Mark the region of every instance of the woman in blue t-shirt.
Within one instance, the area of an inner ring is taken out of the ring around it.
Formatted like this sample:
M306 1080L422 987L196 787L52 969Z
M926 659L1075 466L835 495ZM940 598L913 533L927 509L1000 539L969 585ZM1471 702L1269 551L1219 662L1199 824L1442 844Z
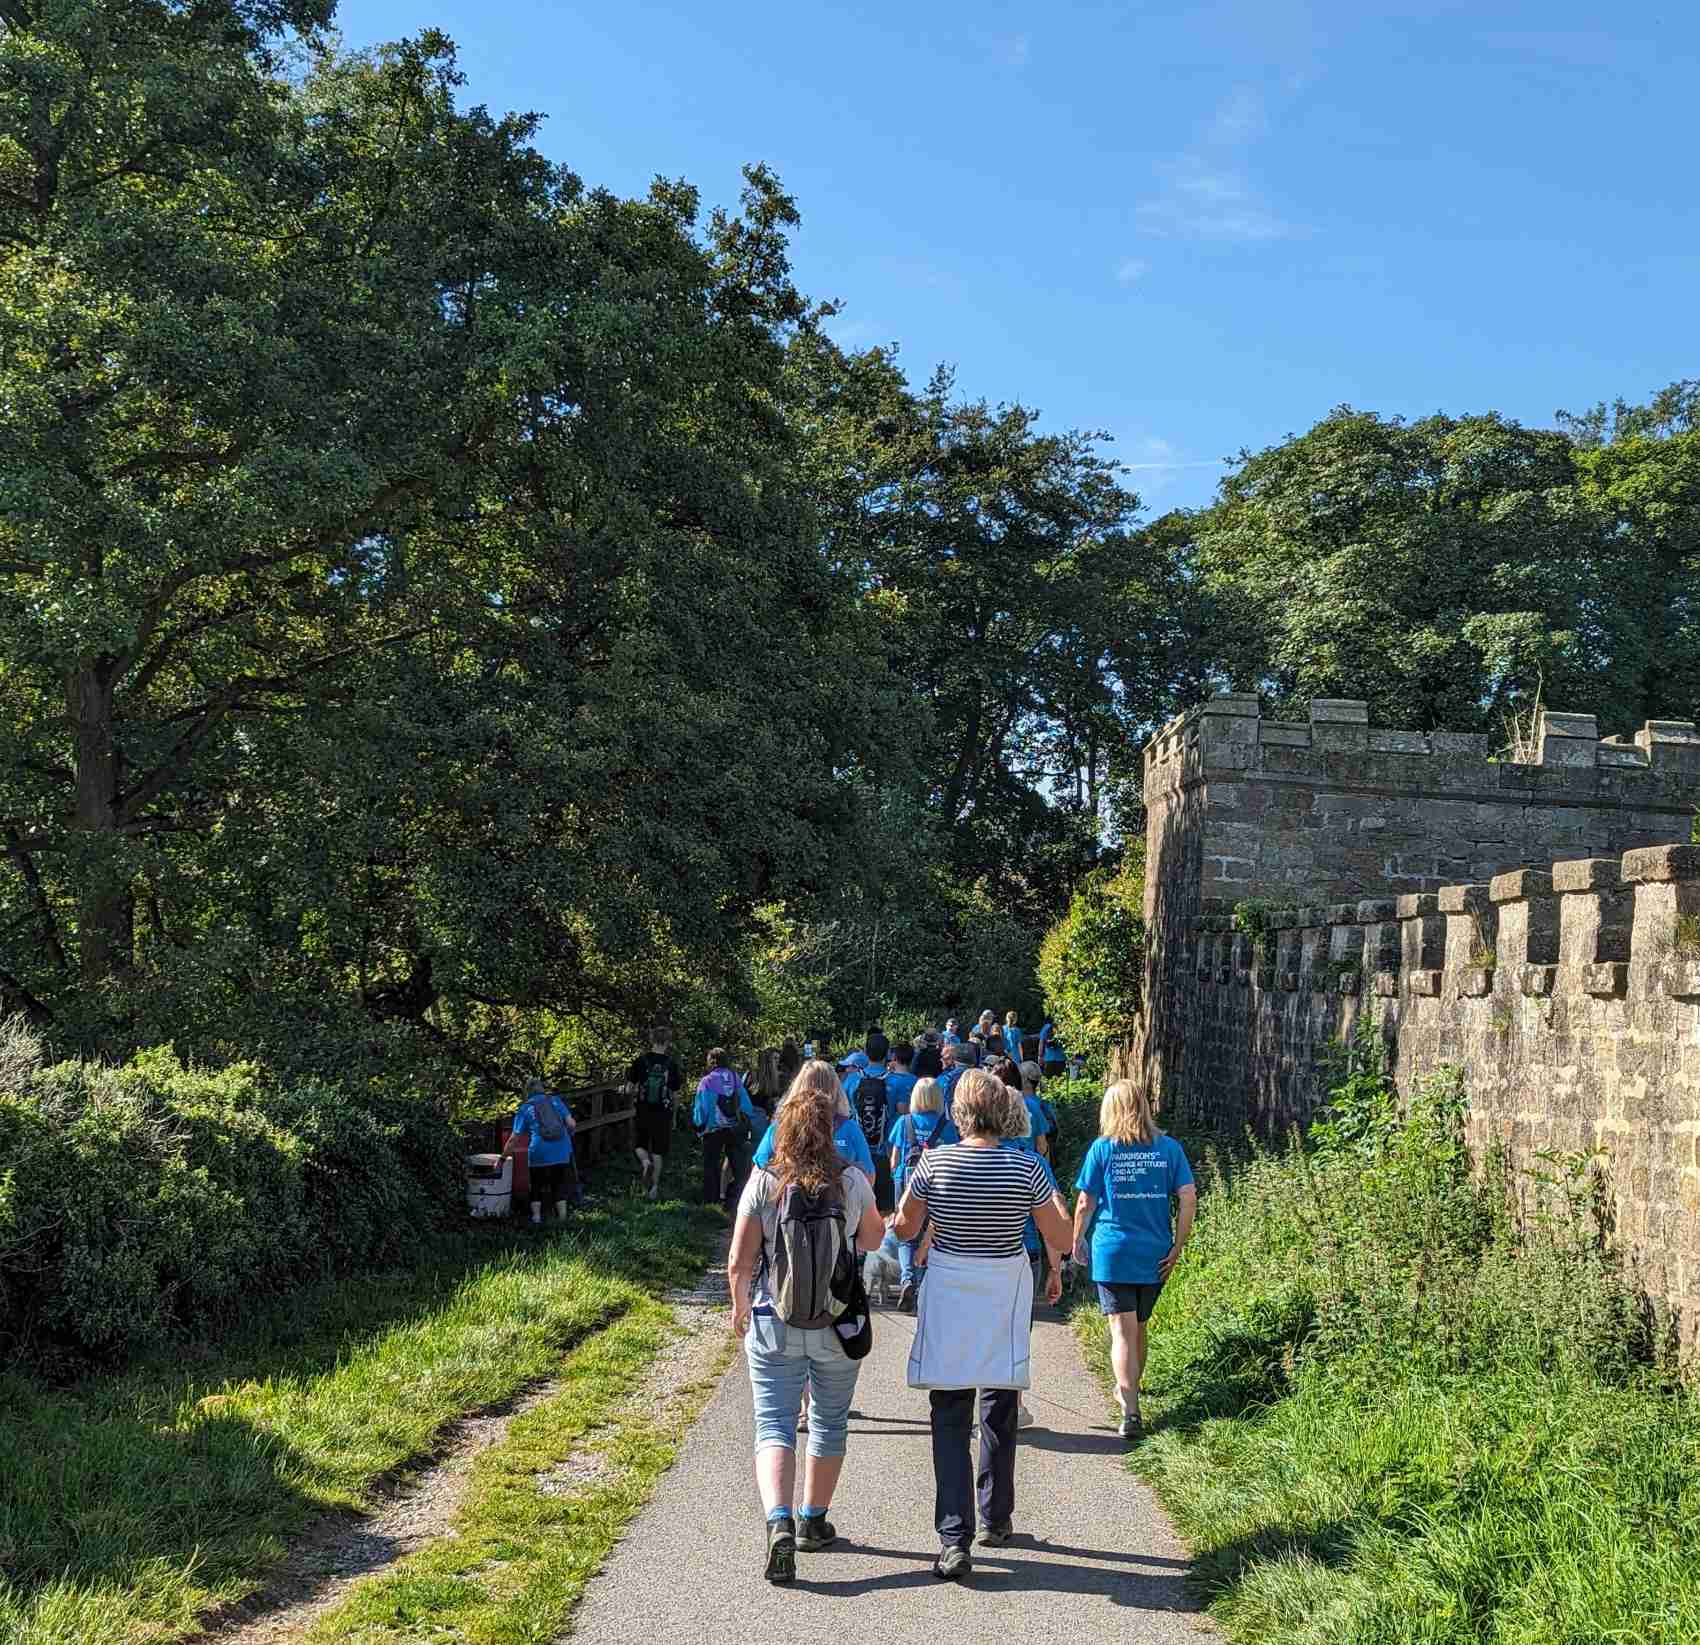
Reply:
M889 1133L890 1159L896 1197L900 1201L906 1189L912 1164L926 1151L955 1143L961 1139L952 1121L943 1113L944 1101L940 1084L931 1078L919 1080L910 1093L908 1112L895 1118ZM899 1311L914 1312L916 1307L916 1257L923 1238L899 1241Z
M1159 1292L1190 1236L1196 1212L1196 1191L1192 1172L1181 1146L1157 1128L1151 1093L1143 1086L1123 1079L1106 1089L1100 1108L1100 1136L1089 1148L1078 1176L1074 1232L1076 1261L1088 1262L1110 1330L1112 1364L1122 1416L1120 1431L1123 1438L1136 1439L1143 1434L1138 1392L1147 1353L1147 1326ZM1171 1199L1178 1200L1178 1223L1171 1223Z

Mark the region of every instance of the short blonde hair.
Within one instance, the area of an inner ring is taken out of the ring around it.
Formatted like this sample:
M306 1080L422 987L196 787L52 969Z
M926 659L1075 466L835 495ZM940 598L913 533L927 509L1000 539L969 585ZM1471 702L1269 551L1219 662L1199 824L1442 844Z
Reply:
M952 1117L962 1136L1020 1137L1024 1122L1030 1124L1025 1102L1020 1093L1012 1090L1001 1081L981 1069L965 1072L952 1091Z
M1124 1079L1112 1083L1105 1091L1101 1102L1099 1119L1100 1133L1104 1138L1127 1145L1150 1145L1158 1134L1155 1106L1148 1085Z
M909 1108L911 1113L937 1114L943 1111L943 1094L937 1078L923 1078L915 1084L910 1097Z

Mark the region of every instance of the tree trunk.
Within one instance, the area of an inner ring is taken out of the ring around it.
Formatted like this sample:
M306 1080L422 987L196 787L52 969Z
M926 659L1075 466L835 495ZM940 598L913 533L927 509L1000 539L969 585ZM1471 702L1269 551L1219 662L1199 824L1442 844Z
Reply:
M72 671L67 680L68 709L75 741L76 791L74 828L88 837L87 879L79 904L78 937L81 976L85 983L98 983L133 964L133 892L118 860L117 799L119 757L113 740L113 694L115 666L109 657Z

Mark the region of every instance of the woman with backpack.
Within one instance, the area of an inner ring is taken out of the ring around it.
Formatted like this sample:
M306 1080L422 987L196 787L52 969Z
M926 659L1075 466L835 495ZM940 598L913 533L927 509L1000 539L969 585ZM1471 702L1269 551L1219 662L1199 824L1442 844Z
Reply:
M530 1175L530 1218L532 1227L541 1229L543 1204L553 1203L558 1220L566 1220L569 1187L576 1201L578 1188L573 1161L573 1136L577 1122L566 1104L558 1095L547 1091L543 1080L535 1078L528 1082L526 1098L516 1114L509 1136L500 1154L505 1161L514 1151L521 1137L528 1138L527 1157Z
M920 1292L916 1331L908 1369L909 1386L930 1391L936 1527L942 1547L933 1572L946 1581L969 1575L978 1504L982 1545L1003 1547L1012 1536L1019 1393L1030 1385L1030 1322L1034 1278L1023 1243L1026 1222L1033 1217L1047 1252L1046 1300L1054 1303L1061 1295L1060 1256L1071 1235L1067 1213L1037 1155L1003 1149L1000 1142L1025 1130L1028 1115L1019 1095L982 1070L965 1071L953 1093L952 1114L963 1141L925 1152L910 1177L893 1228L899 1239L914 1238L928 1222L932 1237L927 1283ZM978 1389L980 1448L978 1476L969 1450Z
M849 1317L867 1304L861 1292L856 1249L877 1249L885 1232L867 1176L844 1160L835 1139L835 1104L823 1091L802 1084L802 1074L778 1111L771 1163L752 1174L739 1204L729 1265L735 1331L744 1341L755 1414L756 1476L768 1524L764 1574L771 1583L794 1580L796 1552L825 1549L837 1536L825 1515L843 1465L849 1413L861 1362L847 1353L844 1331L858 1323ZM805 1381L813 1387L807 1464L801 1496L796 1490L797 1413Z
M708 1053L706 1073L699 1083L693 1107L692 1124L703 1142L702 1197L703 1204L723 1203L731 1212L748 1170L747 1125L754 1126L758 1120L743 1078L731 1065L727 1051L717 1046ZM729 1186L722 1192L723 1164L729 1168Z
M935 1078L919 1080L911 1092L908 1113L895 1120L890 1131L890 1165L896 1199L901 1199L912 1173L927 1149L945 1146L960 1139L952 1122L943 1113L943 1092ZM899 1311L914 1313L916 1306L917 1272L916 1261L920 1238L899 1239Z

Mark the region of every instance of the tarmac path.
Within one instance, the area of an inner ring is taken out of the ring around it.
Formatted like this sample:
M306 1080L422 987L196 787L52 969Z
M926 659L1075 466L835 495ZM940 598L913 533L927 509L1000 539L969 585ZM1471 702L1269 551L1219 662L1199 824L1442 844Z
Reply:
M930 1570L937 1551L926 1395L907 1388L905 1374L915 1320L891 1310L876 1310L874 1347L863 1366L851 1419L848 1461L830 1513L840 1540L825 1552L798 1555L798 1580L788 1588L771 1586L760 1575L766 1541L752 1467L753 1423L748 1381L741 1351L710 1399L675 1464L583 1598L570 1636L591 1645L851 1645L864 1638L882 1645L976 1645L983 1640L1154 1645L1193 1644L1213 1632L1183 1582L1189 1559L1149 1490L1125 1468L1107 1397L1086 1369L1069 1326L1042 1307L1033 1332L1033 1389L1025 1396L1039 1423L1021 1432L1014 1539L1004 1549L973 1548L974 1571L966 1583L941 1583Z

